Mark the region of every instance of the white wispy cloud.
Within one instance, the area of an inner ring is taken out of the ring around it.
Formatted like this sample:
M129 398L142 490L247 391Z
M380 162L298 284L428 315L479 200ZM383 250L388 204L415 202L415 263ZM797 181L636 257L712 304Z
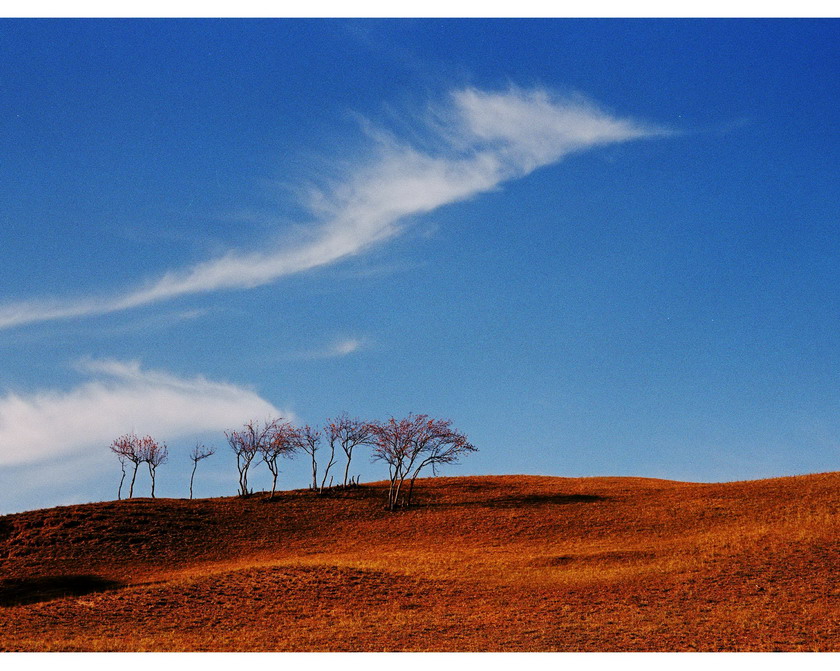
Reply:
M170 271L143 287L110 297L87 297L77 300L28 301L0 306L0 328L45 321L120 311L184 295L231 289L247 289L268 283L282 277L327 265L360 253L399 234L407 219L497 188L504 182L522 177L540 167L556 163L569 154L602 145L667 134L661 129L610 115L582 97L558 97L543 89L491 92L470 88L452 92L448 101L426 125L422 150L383 132L369 132L373 145L367 162L347 168L346 175L311 196L308 204L312 217L299 238L265 251L235 251L183 269Z
M348 339L337 343L335 343L329 351L334 356L345 356L358 351L363 344L361 340L355 339Z
M310 360L340 358L354 353L365 347L368 343L364 339L358 338L343 338L335 341L328 345L319 349L315 349L289 354L287 358L295 360Z
M294 420L290 413L283 413L253 391L236 385L209 380L203 377L183 378L166 372L143 369L139 363L113 360L85 360L75 366L91 379L67 391L46 390L28 394L8 393L0 399L0 465L14 465L38 462L46 459L68 457L92 449L103 450L117 436L133 430L167 441L207 431L220 431L241 425L244 421L278 415Z

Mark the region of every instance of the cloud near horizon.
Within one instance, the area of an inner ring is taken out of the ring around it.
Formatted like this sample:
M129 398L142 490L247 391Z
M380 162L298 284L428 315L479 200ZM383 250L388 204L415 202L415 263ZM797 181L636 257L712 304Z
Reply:
M164 372L145 369L138 363L113 360L85 360L75 366L83 373L94 378L67 391L43 391L25 395L9 393L0 398L0 466L19 465L75 455L91 448L104 449L118 436L134 430L139 434L149 434L165 442L208 431L221 431L238 426L248 420L280 415L295 422L291 414L282 412L251 390L231 384L212 381L203 377L183 378Z
M372 132L371 159L346 171L345 177L313 195L308 207L313 216L302 238L267 251L247 252L233 249L226 254L183 269L169 271L146 286L110 297L89 297L71 300L32 300L0 306L0 329L38 322L116 312L185 295L260 286L289 275L331 264L362 252L399 234L405 220L492 190L507 181L523 177L537 169L558 162L567 155L597 146L668 134L666 130L611 116L583 98L560 98L543 89L490 92L469 88L452 92L447 105L423 129L434 151L421 150L384 133Z

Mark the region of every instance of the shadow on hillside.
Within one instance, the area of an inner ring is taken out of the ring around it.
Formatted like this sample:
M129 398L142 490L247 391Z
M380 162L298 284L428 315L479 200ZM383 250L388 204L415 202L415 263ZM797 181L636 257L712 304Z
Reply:
M58 576L43 576L27 578L10 578L0 579L0 607L31 604L47 601L69 596L78 596L121 588L124 584L94 575L60 575Z
M428 503L423 505L471 506L498 508L509 508L536 505L567 505L579 503L590 503L607 500L605 496L581 494L524 494L472 501L464 501L453 503Z

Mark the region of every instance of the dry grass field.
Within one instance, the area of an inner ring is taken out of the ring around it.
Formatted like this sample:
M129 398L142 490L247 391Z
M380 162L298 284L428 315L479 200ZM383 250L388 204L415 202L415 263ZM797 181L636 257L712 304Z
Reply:
M694 484L638 478L477 477L422 479L417 507L393 514L385 510L382 482L319 496L307 491L282 492L271 502L263 496L197 500L145 499L64 507L0 517L0 650L13 651L840 651L840 472L769 480L718 484Z

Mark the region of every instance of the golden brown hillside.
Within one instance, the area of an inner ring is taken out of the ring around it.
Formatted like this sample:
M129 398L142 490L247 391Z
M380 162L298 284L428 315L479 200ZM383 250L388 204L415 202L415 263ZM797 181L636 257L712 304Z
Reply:
M473 651L840 650L840 472L769 480L720 484L694 484L635 478L477 477L422 479L418 507L393 514L385 510L381 482L319 496L307 491L283 492L276 499L136 500L56 508L0 517L0 650L412 650Z

